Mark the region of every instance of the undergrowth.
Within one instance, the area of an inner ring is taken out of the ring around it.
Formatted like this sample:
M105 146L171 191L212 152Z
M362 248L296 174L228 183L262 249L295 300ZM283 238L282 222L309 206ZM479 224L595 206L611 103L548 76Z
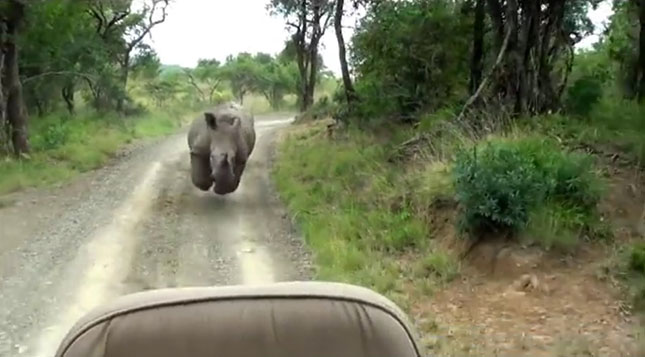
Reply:
M522 136L506 138L494 137L462 150L457 155L454 173L458 201L461 206L460 229L475 237L492 232L517 234L525 231L547 247L558 245L563 248L575 246L576 237L582 236L582 232L593 228L596 220L595 205L600 201L602 184L594 171L594 166L590 156L563 150L555 141L539 136Z
M505 135L495 134L479 141L463 133L454 132L444 137L437 158L421 154L421 159L392 162L391 152L415 133L408 129L394 129L385 134L349 127L339 138L329 139L324 121L297 126L280 144L279 155L273 174L282 198L297 221L314 254L318 269L318 278L344 281L368 286L396 298L410 285L422 292L449 281L459 274L460 269L455 252L444 250L436 233L446 234L445 223L434 219L441 210L453 211L456 203L460 204L461 227L470 232L486 227L506 228L522 238L549 248L574 249L582 238L601 236L595 207L602 194L602 183L595 172L594 164L588 155L567 151L556 142L543 136L516 132ZM437 148L438 143L429 142L427 149ZM453 202L446 208L441 208L441 202Z
M645 313L645 242L638 242L629 247L627 251L628 256L623 260L628 262L625 270L626 272L628 290L633 300L634 307L641 313Z
M599 154L612 155L617 154L623 156L632 163L645 167L645 115L645 105L632 101L613 98L605 98L597 104L583 117L572 117L561 115L553 115L538 117L528 122L529 129L537 130L560 140L571 146L589 146Z
M410 279L417 282L419 287L428 279L448 282L458 274L458 266L451 255L436 248L432 240L432 228L425 219L432 203L441 198L452 196L448 170L442 164L412 168L387 163L387 150L373 134L356 130L351 131L347 140L333 141L325 138L325 124L317 123L292 132L280 145L280 158L274 168L273 175L282 198L297 221L305 238L315 254L319 279L349 282L371 287L399 301L405 300L404 281L398 278L406 271L411 271Z
M77 174L100 167L124 145L136 139L161 136L174 132L181 125L186 113L174 111L159 111L140 116L121 118L115 115L111 116L99 115L92 113L80 113L73 117L63 114L55 114L33 120L30 128L32 153L29 158L18 159L8 156L0 159L0 195L29 187L33 187L57 183L72 177Z

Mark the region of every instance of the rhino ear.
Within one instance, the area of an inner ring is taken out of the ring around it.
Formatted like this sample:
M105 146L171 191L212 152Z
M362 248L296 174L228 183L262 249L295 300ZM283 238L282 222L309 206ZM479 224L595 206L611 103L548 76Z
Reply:
M209 128L215 130L217 129L217 125L216 118L214 114L210 112L205 112L204 114L204 118Z

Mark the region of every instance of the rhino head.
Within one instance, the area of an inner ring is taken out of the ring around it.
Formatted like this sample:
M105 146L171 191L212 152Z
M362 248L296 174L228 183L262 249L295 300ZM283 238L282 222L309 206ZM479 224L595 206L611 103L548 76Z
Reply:
M236 190L240 181L238 165L239 167L238 149L241 126L241 122L240 118L232 113L227 112L223 113L217 113L205 112L204 117L208 127L210 138L210 156L211 176L214 182L214 192L221 195L230 193Z

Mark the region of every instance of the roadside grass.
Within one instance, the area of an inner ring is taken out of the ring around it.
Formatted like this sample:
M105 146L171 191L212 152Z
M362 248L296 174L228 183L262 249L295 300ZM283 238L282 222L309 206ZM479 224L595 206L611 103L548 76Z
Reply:
M629 100L606 98L594 106L587 116L578 118L559 115L554 115L539 117L527 123L527 130L535 130L557 138L572 146L582 145L592 148L605 154L621 154L635 164L645 167L645 115L645 104L639 104Z
M30 128L32 153L29 158L18 159L8 156L0 159L0 195L21 190L30 187L37 187L62 182L80 173L98 168L110 158L124 145L138 139L158 137L172 133L178 129L186 119L192 117L175 110L160 110L143 115L123 118L112 115L100 115L89 112L79 113L73 117L59 113L53 114L33 120Z
M298 124L284 136L279 146L279 156L273 174L279 192L314 253L319 279L344 281L369 287L385 294L404 306L459 276L461 269L456 242L462 242L478 225L510 228L515 236L527 243L563 252L572 251L588 238L605 237L594 206L602 193L603 184L587 155L570 152L556 142L543 136L516 128L506 132L479 137L455 130L436 141L411 151L428 151L417 158L392 162L392 153L399 150L410 156L410 149L401 150L401 144L415 134L410 129L395 129L387 133L387 138L370 130L346 129L340 138L328 138L325 120ZM478 153L474 159L470 154L475 148Z
M272 108L268 100L263 96L255 93L251 93L244 97L244 107L248 110L255 115L260 115L264 114L273 113L277 110ZM278 110L292 110L296 105L296 97L293 95L289 95L284 98L283 106Z
M404 306L409 303L409 287L422 290L440 281L447 282L457 276L459 268L453 257L439 249L432 239L432 227L423 219L432 202L449 193L451 186L446 184L448 172L443 166L412 168L386 164L388 151L373 134L356 130L350 132L349 140L331 141L325 137L325 122L318 122L299 127L287 133L279 148L279 158L272 173L281 196L297 222L307 242L314 252L318 279L340 281L367 286L387 295Z

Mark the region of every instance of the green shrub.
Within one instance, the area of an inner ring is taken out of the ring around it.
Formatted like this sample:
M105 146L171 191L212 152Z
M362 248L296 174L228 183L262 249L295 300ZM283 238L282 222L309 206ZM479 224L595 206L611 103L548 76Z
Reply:
M356 115L364 120L372 120L377 118L402 117L407 119L417 114L419 110L440 107L465 94L460 92L465 88L468 68L468 60L467 56L469 43L467 34L471 31L469 23L458 16L459 6L455 6L454 2L443 0L425 0L421 1L381 1L371 14L362 19L352 39L351 61L357 74L355 86L361 100L357 105Z
M481 149L475 146L472 153L463 151L458 154L454 171L457 201L463 206L462 227L474 231L490 228L503 227L514 229L521 229L528 221L529 209L544 196L544 189L541 175L534 165L533 158L522 153L518 147L501 143L489 143Z
M631 270L640 274L642 274L645 278L645 243L638 243L640 244L635 244L632 248L630 257L629 262L629 266Z
M432 251L420 261L422 272L425 276L432 275L440 281L443 282L449 282L455 278L459 273L460 268L457 260L453 257L441 251Z
M567 90L566 108L569 113L582 116L587 116L592 110L595 104L599 102L603 94L603 82L593 76L583 76L583 77L575 81L571 87Z
M636 310L641 311L645 310L645 242L639 242L633 245L625 252L629 254L626 260L628 264L627 265L628 270L626 276L628 281L626 281L629 293L633 301L634 307Z
M535 242L547 249L556 249L562 251L569 251L577 245L581 230L585 228L589 223L588 221L589 215L580 208L567 206L560 203L547 202L539 206L531 212L526 233L531 242Z
M587 157L566 152L560 150L555 142L541 138L514 139L495 139L473 147L472 152L463 150L458 153L453 173L457 199L463 209L460 221L462 230L474 233L492 229L506 229L517 232L525 228L533 211L547 200L573 209L587 215L592 211L600 197L600 186L597 178L592 169L592 163Z

